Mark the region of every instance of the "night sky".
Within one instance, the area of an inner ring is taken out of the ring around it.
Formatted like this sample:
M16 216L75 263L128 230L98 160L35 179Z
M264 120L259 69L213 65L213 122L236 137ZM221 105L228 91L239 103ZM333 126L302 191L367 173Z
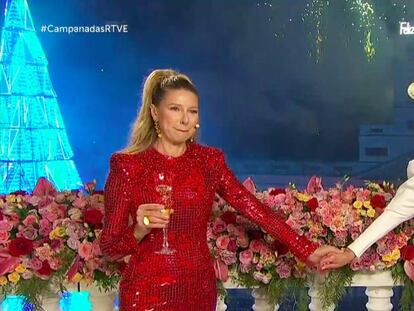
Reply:
M80 0L28 0L38 34L49 61L49 70L74 152L76 164L84 181L96 178L101 183L107 174L109 154L125 146L130 125L139 109L142 80L152 69L171 67L188 74L195 82L201 95L201 137L203 143L220 147L232 158L254 158L292 160L358 160L358 132L360 124L392 122L394 63L404 61L405 55L395 49L397 40L402 40L398 33L398 23L401 18L400 1L372 0L376 13L388 19L377 20L373 35L377 55L370 61L364 53L361 33L355 16L344 10L344 1L333 1L322 21L324 38L320 58L314 55L313 38L314 25L308 20L300 20L308 1L284 0L267 2L238 0L218 1L196 0L192 1ZM60 26L103 25L113 23L128 24L128 34L88 34L40 33L42 24ZM404 17L414 24L414 15L410 6ZM414 41L413 36L404 38L408 43Z

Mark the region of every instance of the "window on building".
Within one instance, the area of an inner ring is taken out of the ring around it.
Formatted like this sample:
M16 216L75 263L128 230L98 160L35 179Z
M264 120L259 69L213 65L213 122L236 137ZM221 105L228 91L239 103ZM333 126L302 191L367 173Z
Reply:
M368 156L388 156L388 148L384 147L368 147L370 148L365 148L365 154Z

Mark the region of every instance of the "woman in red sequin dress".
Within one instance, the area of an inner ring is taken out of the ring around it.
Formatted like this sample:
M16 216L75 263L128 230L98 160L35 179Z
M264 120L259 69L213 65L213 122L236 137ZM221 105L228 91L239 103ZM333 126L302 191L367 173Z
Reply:
M172 70L155 70L147 78L144 85L141 108L133 127L129 145L121 152L113 154L110 160L110 172L105 185L105 221L100 243L103 253L114 259L131 256L120 282L120 311L153 310L213 311L216 307L216 280L212 260L207 243L206 232L216 192L236 209L290 248L291 252L304 262L317 265L324 254L336 249L328 247L320 247L301 237L259 201L238 181L227 165L222 151L212 147L203 146L195 142L199 121L199 100L196 88L187 76ZM172 191L171 204L174 214L165 213L154 176L167 173ZM158 253L163 244L163 229L168 226L168 245L176 252L169 254Z

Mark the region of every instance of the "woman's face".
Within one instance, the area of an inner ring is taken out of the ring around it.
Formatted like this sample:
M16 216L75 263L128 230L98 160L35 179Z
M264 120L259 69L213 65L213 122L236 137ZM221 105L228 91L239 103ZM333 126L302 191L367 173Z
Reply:
M176 90L167 90L163 98L157 107L154 105L151 106L151 113L154 120L158 120L160 129L162 134L162 138L171 143L177 145L184 143L194 135L196 131L196 125L199 121L198 98L193 92L183 89Z

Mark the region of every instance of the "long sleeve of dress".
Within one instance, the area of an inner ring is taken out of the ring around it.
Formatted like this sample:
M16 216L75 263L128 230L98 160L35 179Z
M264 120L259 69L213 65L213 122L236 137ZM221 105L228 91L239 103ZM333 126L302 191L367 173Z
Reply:
M318 246L305 238L300 236L281 219L267 207L263 204L240 183L231 171L226 163L223 152L218 151L217 160L218 182L217 193L232 206L240 211L245 216L258 225L289 248L292 253L302 261L306 262L307 258L315 251Z
M129 218L129 213L130 207L133 169L134 167L131 162L128 155L120 154L113 154L110 160L110 171L104 187L105 207L104 225L100 240L100 246L103 253L111 258L116 259L129 255L137 251L138 247L138 243L134 235L134 224L128 226Z
M414 177L411 177L399 187L394 197L385 209L383 213L352 243L348 247L354 252L357 257L359 257L373 244L399 225L410 218L414 217Z

